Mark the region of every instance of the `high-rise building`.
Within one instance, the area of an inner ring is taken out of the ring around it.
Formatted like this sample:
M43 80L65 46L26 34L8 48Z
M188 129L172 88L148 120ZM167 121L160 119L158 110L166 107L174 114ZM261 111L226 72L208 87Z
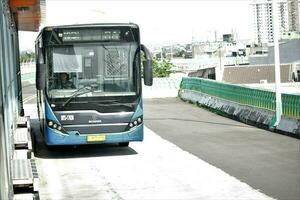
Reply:
M273 16L272 0L253 0L250 5L251 10L253 18L252 24L253 26L253 38L256 43L271 43L274 41ZM277 0L277 6L278 12L277 16L278 16L279 27L280 34L289 30L288 17L288 0Z
M288 17L289 31L294 31L299 32L300 30L300 23L299 25L300 17L300 13L299 15L300 7L300 0L288 0Z

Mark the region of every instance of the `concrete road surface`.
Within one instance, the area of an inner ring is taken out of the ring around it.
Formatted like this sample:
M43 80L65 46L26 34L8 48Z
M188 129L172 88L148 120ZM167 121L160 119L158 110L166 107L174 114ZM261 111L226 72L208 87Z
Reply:
M36 102L36 89L35 85L29 85L27 86L26 86L22 88L23 102L25 104L35 104Z
M250 199L267 200L272 198L229 175L189 153L179 148L175 145L163 139L151 130L146 128L145 133L145 140L141 143L131 143L129 147L119 147L116 145L99 145L57 148L53 150L48 150L43 143L41 134L38 127L38 122L36 118L36 105L28 103L25 107L25 112L31 115L32 131L36 142L34 146L37 166L40 179L40 195L41 199L53 200L80 199L99 200L99 199L158 200L177 200L188 199L194 200L203 199L207 200L224 199L230 200L235 199Z
M201 159L223 170L229 174L272 197L284 200L300 200L300 146L299 139L297 139L267 131L253 127L222 117L203 109L175 98L166 98L164 99L145 99L145 107L144 120L147 126L156 133L165 139L177 145L184 150L189 152Z

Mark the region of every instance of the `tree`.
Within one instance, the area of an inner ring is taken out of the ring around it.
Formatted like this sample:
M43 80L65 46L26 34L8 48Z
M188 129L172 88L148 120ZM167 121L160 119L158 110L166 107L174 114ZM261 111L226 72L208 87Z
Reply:
M35 60L35 53L32 51L23 51L25 52L21 52L20 56L20 60L21 64L23 62L28 62L32 60Z
M155 58L153 58L153 76L156 77L169 77L170 73L171 73L171 69L174 65L169 61L171 60L164 59L161 61L159 61Z

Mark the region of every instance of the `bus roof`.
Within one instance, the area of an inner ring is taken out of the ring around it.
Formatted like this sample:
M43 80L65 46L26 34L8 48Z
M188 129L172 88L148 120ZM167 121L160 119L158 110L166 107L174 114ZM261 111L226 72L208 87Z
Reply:
M84 28L101 27L127 27L138 28L138 25L133 23L95 23L93 24L79 24L67 25L51 26L47 26L42 29L42 31L45 30L53 28Z
M106 27L124 27L135 28L139 29L138 25L134 23L128 22L130 23L100 23L82 24L65 25L53 26L47 26L43 27L43 28L40 32L35 42L36 44L43 33L45 31L55 29L61 29L84 28L89 28Z

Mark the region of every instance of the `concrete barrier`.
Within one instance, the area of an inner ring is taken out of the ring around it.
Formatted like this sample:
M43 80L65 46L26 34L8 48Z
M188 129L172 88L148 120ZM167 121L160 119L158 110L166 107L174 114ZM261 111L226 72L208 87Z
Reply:
M35 63L33 62L31 63L21 63L21 75L22 87L24 87L30 85L35 84Z
M143 85L143 98L157 98L174 97L178 96L178 92L180 85L181 79L180 77L172 78L166 77L168 78L154 78L152 86L147 86Z
M254 126L285 134L298 138L300 138L300 119L294 118L290 118L283 116L283 117L279 125L275 128L270 125L275 116L275 112L266 109L249 106L226 100L216 97L211 96L200 92L189 90L180 90L179 96L182 100L191 102L203 107L207 108L216 113Z

